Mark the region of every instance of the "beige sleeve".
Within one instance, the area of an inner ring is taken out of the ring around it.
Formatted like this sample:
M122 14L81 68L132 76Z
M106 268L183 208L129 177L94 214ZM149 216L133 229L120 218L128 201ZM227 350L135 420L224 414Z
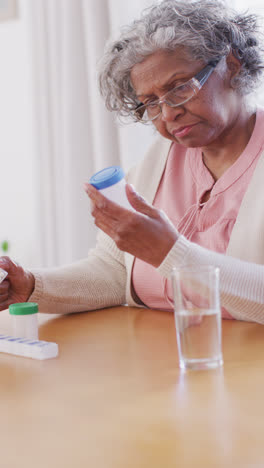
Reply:
M101 231L98 236L96 248L90 251L87 258L71 264L51 269L31 270L35 277L35 289L29 300L38 303L40 312L53 313L66 313L86 311L112 306L120 305L125 303L126 270L124 264L124 255L116 246L114 242L105 234Z
M250 321L264 324L264 265L261 265L240 260L230 256L213 252L187 240L181 235L158 269L161 275L169 278L173 267L181 266L185 264L191 264L195 266L212 265L219 267L220 271L220 285L221 305L235 318L239 320Z
M124 253L119 250L112 239L101 231L98 236L98 241L95 249L91 250L87 258L73 264L51 269L31 270L35 277L35 289L29 300L38 302L40 311L51 313L66 313L84 311L119 305L126 303L126 288L127 272L124 261ZM128 181L134 184L139 192L151 203L155 195L165 164L171 142L159 136L153 143L142 162L130 170L127 176ZM146 174L151 168L151 177L146 185ZM133 305L137 305L129 296L128 297Z

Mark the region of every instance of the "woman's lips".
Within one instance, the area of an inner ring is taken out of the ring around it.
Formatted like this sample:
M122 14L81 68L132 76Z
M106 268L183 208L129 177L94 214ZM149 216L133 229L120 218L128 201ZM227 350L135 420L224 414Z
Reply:
M174 130L171 132L174 137L179 138L186 136L196 124L192 124L194 125L185 126L178 129L179 130Z

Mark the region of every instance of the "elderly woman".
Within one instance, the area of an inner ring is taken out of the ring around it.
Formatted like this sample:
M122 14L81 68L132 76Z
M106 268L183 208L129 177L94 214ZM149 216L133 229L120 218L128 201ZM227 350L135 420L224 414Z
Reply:
M27 272L4 256L1 260L0 266L8 271L9 275L1 285L0 298L2 310L13 302L30 300L38 302L41 311L61 313L83 311L127 303L131 305L171 310L168 278L173 267L185 264L202 265L213 264L221 268L221 297L223 308L223 317L264 322L264 192L263 187L264 155L264 111L251 106L249 97L259 81L263 65L256 21L253 15L239 15L229 9L222 2L203 0L193 2L166 0L142 13L142 17L124 30L119 40L109 45L102 60L100 75L101 91L108 108L116 113L153 126L159 134L142 163L128 174L127 196L135 211L131 212L108 200L89 184L85 188L93 204L92 212L100 231L96 248L90 252L88 258L74 264L50 270Z

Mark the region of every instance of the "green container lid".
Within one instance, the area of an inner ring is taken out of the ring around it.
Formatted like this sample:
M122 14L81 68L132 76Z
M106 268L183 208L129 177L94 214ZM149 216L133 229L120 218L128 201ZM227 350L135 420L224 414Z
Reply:
M29 315L34 314L38 312L38 304L36 303L27 302L25 303L19 303L11 304L9 307L9 313L12 315Z

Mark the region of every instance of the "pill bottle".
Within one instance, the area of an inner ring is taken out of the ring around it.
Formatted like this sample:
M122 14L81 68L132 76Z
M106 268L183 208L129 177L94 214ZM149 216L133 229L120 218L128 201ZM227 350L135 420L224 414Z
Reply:
M110 166L96 173L90 178L89 183L99 190L104 196L118 204L127 209L133 210L127 198L125 188L126 182L124 176L125 176L124 172L122 168L118 166Z
M12 318L12 335L16 337L21 337L34 340L38 340L38 303L25 302L27 303L21 303L11 304L9 307L9 313Z

